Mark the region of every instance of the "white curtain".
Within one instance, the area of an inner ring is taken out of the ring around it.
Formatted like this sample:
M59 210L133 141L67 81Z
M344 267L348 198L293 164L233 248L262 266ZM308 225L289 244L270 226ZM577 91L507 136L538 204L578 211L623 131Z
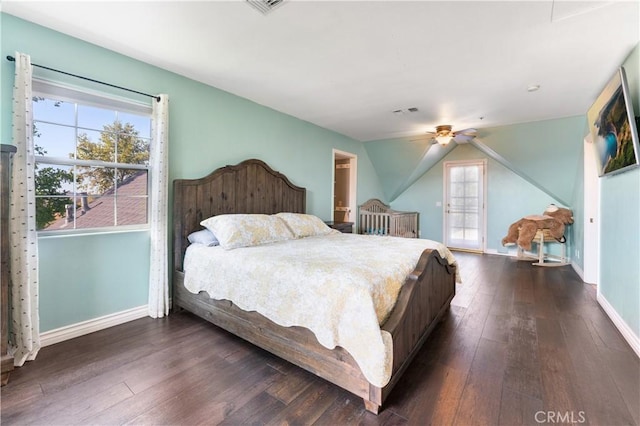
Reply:
M34 151L32 114L32 68L29 56L16 52L15 57L15 75L13 95L13 142L18 149L13 158L10 203L10 215L9 222L11 285L12 292L10 313L11 317L10 351L14 357L14 365L21 366L26 360L34 360L40 348L38 302L38 244L36 230L35 178Z
M169 180L168 171L168 95L160 95L160 101L153 100L152 137L150 152L151 181L150 252L149 293L148 311L149 316L157 319L169 314L168 224L168 184Z

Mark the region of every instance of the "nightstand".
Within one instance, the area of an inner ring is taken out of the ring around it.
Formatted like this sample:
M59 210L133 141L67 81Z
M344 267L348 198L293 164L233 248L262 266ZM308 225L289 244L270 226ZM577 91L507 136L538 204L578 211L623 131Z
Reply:
M329 221L325 222L330 228L335 229L343 233L353 233L353 222L344 222Z

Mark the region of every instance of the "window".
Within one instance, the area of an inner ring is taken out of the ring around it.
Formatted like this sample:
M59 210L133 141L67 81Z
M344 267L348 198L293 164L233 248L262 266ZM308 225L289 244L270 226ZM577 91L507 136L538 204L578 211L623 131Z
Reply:
M33 125L35 152L36 215L37 229L43 231L55 231L128 226L146 226L148 222L149 174L149 151L151 140L151 107L34 80L33 105Z

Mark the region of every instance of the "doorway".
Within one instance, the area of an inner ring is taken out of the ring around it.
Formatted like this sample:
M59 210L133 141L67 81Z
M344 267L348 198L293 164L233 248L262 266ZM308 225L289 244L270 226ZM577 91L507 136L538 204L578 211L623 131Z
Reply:
M333 221L338 222L351 222L355 223L356 208L357 168L357 156L354 154L333 149L333 201L332 205L333 209L332 216Z
M453 161L444 163L444 187L445 198L444 221L444 242L450 248L478 252L484 252L485 233L486 228L485 215L486 160L475 160L471 161Z

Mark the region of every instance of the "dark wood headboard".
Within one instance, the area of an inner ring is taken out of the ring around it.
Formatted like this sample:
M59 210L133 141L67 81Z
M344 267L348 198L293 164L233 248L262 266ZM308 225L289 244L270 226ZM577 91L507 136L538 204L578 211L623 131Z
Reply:
M174 202L173 213L174 231L173 252L175 270L182 270L184 254L188 243L187 237L192 232L202 229L200 222L209 217L220 214L238 213L257 214L272 214L283 212L306 213L306 189L292 184L286 176L274 170L261 160L249 159L235 165L228 165L214 171L205 177L198 179L179 179L174 181Z

